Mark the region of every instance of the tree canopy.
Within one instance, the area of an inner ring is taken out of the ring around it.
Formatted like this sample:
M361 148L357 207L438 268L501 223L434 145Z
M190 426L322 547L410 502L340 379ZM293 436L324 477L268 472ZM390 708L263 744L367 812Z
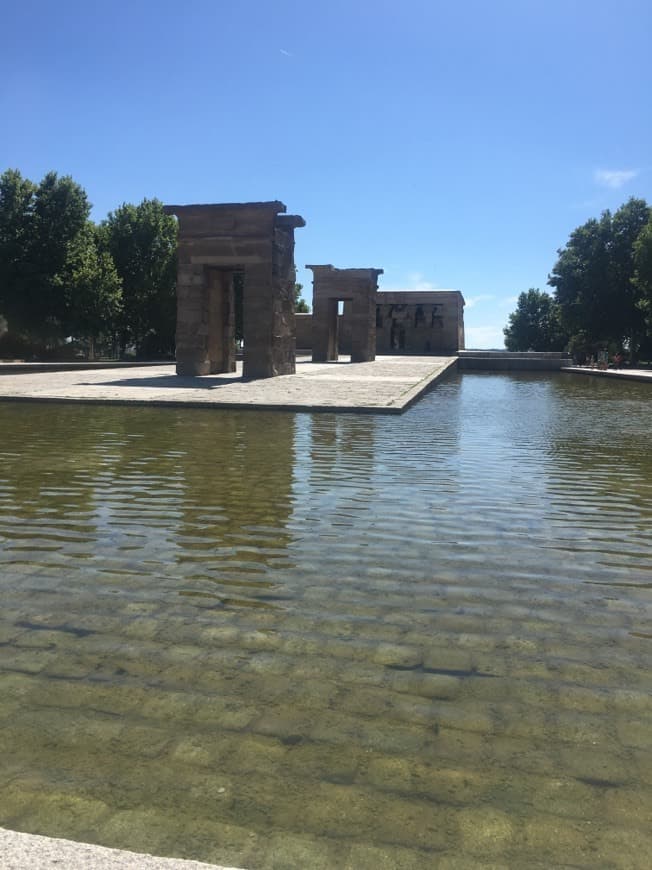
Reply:
M71 252L78 247L91 209L85 191L71 177L49 172L38 185L22 177L17 170L9 170L0 177L0 309L12 329L27 331L43 339L58 335L65 331L66 299L66 282Z
M176 317L177 226L174 217L164 213L162 203L156 199L145 199L138 205L124 204L109 215L100 228L101 237L113 261L122 285L122 311L119 326L122 347L133 344L138 352L150 354L173 354Z
M176 313L176 223L173 217L165 215L160 201L144 199L139 205L124 204L97 227L89 220L90 206L85 190L70 177L50 172L37 184L23 177L19 171L11 168L0 176L0 315L4 330L18 343L40 348L53 348L72 338L85 342L91 354L100 340L109 345L133 346L141 354L173 354Z
M635 354L646 331L645 319L642 306L643 294L636 280L636 245L639 237L650 220L651 211L645 200L632 198L612 215L610 211L604 211L599 219L591 219L573 231L566 246L558 251L559 256L549 277L549 285L555 288L555 298L559 305L562 325L571 338L583 335L592 344L614 344L627 347Z
M640 309L644 316L648 333L652 333L652 216L647 224L643 227L633 247L634 257L634 277L633 281L638 295Z
M558 256L547 281L554 290L554 297L533 289L519 295L517 309L511 314L504 330L506 346L509 350L559 350L567 348L573 351L592 353L601 348L628 349L634 359L641 348L652 343L652 210L643 199L632 198L613 214L608 210L573 230L566 245L557 252Z
M301 294L302 293L303 285L299 283L295 283L295 313L310 313L310 308L307 302L303 298Z
M122 292L120 279L111 256L101 247L97 228L90 221L78 236L69 256L67 279L65 283L66 293L66 324L71 335L85 338L88 342L89 359L94 359L96 342L102 337L112 332L111 325L117 324L122 308Z
M517 310L509 315L508 326L504 328L505 346L510 351L561 351L565 343L565 335L561 327L559 306L550 295L537 289L532 288L518 296Z

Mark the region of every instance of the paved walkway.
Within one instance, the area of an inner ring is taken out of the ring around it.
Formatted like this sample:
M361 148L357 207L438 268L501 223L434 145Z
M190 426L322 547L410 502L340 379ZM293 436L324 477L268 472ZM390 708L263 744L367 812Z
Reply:
M570 373L629 380L647 381L652 383L652 369L600 369L587 367L573 366L566 366L561 369L561 371Z
M236 373L181 378L175 374L174 366L165 364L119 371L98 368L70 371L22 371L18 374L4 368L0 374L0 400L56 401L261 409L399 414L415 401L450 368L456 365L456 357L385 356L368 363L333 362L320 364L301 357L297 359L296 374L251 381L242 381L240 362Z

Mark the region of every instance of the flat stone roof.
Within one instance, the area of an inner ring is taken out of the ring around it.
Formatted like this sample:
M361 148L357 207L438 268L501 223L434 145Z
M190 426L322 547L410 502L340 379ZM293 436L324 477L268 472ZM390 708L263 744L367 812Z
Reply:
M193 377L176 375L173 364L136 367L118 371L114 368L98 368L61 371L21 371L17 374L4 367L0 372L0 401L56 401L107 404L178 406L263 410L351 412L355 413L400 414L457 363L457 357L413 356L379 356L374 362L352 363L346 361L314 363L307 357L297 357L296 374L256 380L242 380L240 362L236 372Z

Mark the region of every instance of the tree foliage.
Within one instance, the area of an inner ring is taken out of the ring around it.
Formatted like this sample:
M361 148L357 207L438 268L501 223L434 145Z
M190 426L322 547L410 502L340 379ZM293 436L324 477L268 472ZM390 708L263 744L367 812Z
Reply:
M652 217L642 229L634 245L634 277L633 281L638 295L638 305L645 319L648 334L652 334Z
M295 285L295 313L310 313L310 308L307 302L303 298L301 294L303 288L303 284L297 283Z
M17 170L9 170L0 177L0 309L13 330L28 332L44 340L66 333L66 279L69 272L69 258L87 224L90 208L85 191L69 176L60 176L50 171L37 186L21 176Z
M32 227L35 186L31 181L23 178L18 170L8 170L0 176L0 310L5 318L19 319L22 306L22 294L25 288L25 271L28 262L27 253L29 248Z
M561 351L566 343L566 336L561 327L559 306L550 295L537 289L532 288L519 295L516 310L509 315L508 326L504 328L505 346L510 351Z
M174 217L164 214L162 203L155 199L144 199L139 205L125 204L108 215L101 227L102 238L108 252L111 256L122 283L122 311L120 331L122 345L134 344L138 353L156 354L173 352L176 317L177 226Z
M23 177L18 170L8 170L0 176L0 315L14 345L53 347L72 337L89 343L91 349L100 338L112 344L118 336L123 346L133 343L140 353L173 353L176 312L176 223L173 217L165 215L160 201L146 199L139 205L122 205L97 228L89 219L90 207L85 190L71 178L50 172L37 184Z
M100 338L113 340L122 306L122 291L120 279L111 256L101 245L97 229L90 221L78 236L69 253L66 287L66 325L70 334L88 342L89 358L94 358L96 344Z
M572 336L584 335L588 343L627 345L634 354L645 332L645 325L641 302L641 291L635 280L635 246L638 238L650 219L650 209L644 200L632 198L612 215L609 211L604 211L599 219L591 219L573 231L565 248L560 250L548 282L555 290L555 298L559 305L563 327Z

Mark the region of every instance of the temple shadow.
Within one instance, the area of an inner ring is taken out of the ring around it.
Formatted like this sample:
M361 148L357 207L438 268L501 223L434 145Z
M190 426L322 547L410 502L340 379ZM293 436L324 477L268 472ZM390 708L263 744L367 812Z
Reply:
M102 386L153 388L196 389L213 389L235 383L243 383L249 381L240 375L192 376L163 375L152 377L124 378L119 380L103 382ZM97 386L97 383L88 382L80 384L84 386Z

